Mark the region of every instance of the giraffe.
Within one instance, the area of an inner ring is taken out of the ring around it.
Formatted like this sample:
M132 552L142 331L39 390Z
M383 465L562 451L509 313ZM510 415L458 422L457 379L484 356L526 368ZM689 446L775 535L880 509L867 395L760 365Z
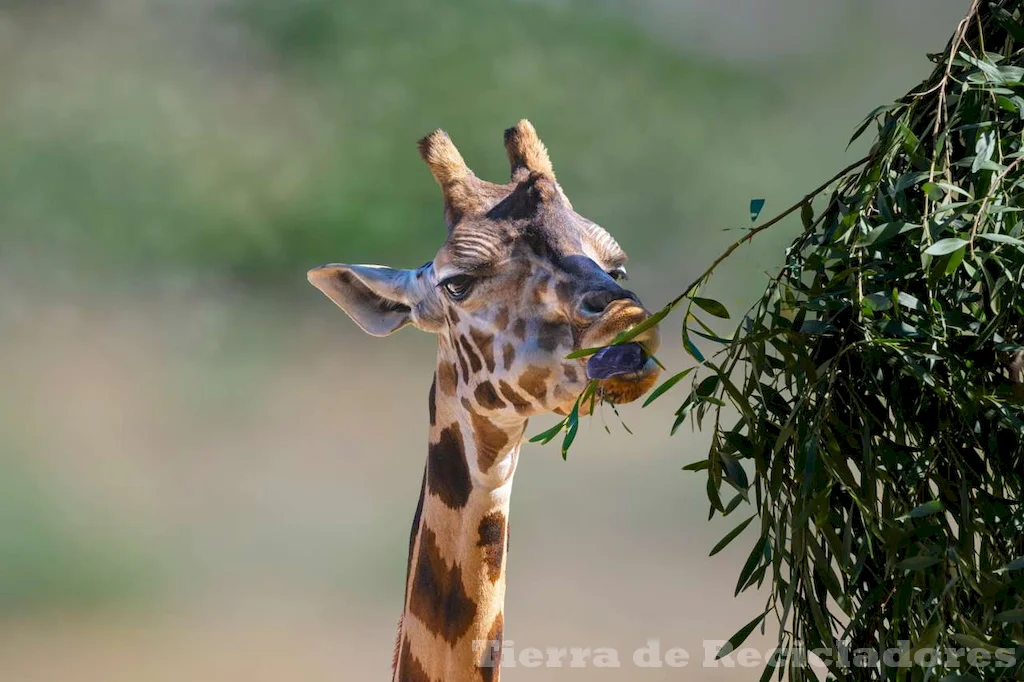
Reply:
M309 271L307 278L367 333L383 337L408 324L438 336L436 369L428 398L430 431L427 459L410 537L404 606L394 655L392 682L494 682L499 679L504 620L505 575L510 494L528 417L553 412L566 415L587 383L587 360L566 360L572 350L605 345L620 332L650 317L635 294L621 287L626 255L605 229L576 213L557 181L547 151L528 120L505 131L504 141L511 168L511 182L496 185L475 176L445 131L437 130L419 141L419 151L442 190L448 237L432 261L413 271L373 265L328 264ZM652 356L658 345L658 329L650 328L635 339L644 351L641 367L600 380L597 394L615 403L628 403L652 388L659 370Z

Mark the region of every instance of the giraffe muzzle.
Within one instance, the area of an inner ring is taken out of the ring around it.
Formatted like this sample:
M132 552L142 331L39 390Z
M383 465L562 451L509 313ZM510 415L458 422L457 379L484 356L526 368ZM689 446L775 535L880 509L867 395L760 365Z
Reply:
M653 327L641 333L633 342L605 348L589 358L585 365L588 378L599 380L599 396L617 404L622 404L634 401L654 386L660 373L660 368L653 358L659 347L660 337L657 327ZM582 347L596 347L608 345L616 335L633 327L649 318L650 314L633 299L624 299L613 302L606 310L604 315L583 334Z

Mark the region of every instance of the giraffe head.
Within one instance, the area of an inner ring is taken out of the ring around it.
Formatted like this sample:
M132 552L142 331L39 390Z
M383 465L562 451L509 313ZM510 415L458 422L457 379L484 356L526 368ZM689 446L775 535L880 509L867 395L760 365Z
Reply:
M607 231L576 212L556 180L547 151L530 123L525 120L505 132L505 144L511 166L511 182L493 184L475 177L446 133L438 130L419 141L420 152L443 191L448 237L432 261L415 270L398 270L380 266L330 264L309 271L309 279L368 333L381 337L409 324L440 336L436 391L457 398L468 410L494 418L521 418L550 411L566 413L587 383L586 360L566 360L572 350L600 346L649 316L636 295L621 286L627 256ZM598 395L618 404L634 400L653 386L658 374L656 363L645 355L646 363L636 371L601 380ZM656 351L659 337L653 328L635 339L649 355Z

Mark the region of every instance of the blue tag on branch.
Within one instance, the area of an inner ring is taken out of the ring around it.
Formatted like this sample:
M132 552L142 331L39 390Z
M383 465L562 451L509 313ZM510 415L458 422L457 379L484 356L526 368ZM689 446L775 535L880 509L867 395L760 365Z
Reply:
M760 198L750 200L750 213L751 221L755 222L765 206L765 199Z

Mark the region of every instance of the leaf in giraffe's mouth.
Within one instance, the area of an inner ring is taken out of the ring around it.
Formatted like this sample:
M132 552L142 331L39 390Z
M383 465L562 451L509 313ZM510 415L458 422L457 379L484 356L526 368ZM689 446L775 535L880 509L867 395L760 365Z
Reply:
M589 358L586 367L587 374L590 379L606 379L613 376L638 372L643 369L647 361L646 354L639 343L628 343L604 348Z

